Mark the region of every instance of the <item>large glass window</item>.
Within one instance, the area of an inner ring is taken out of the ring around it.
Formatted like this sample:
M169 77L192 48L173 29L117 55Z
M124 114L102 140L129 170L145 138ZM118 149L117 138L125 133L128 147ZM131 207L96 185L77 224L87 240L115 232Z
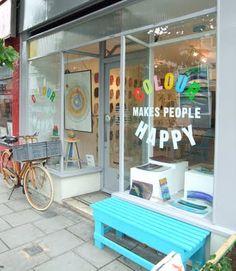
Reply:
M12 129L13 131L12 123L13 125L12 118L12 104L13 100L12 79L12 71L9 69L5 67L0 67L0 136L3 136L7 134L11 136L13 132Z
M215 14L209 14L173 24L160 26L150 30L127 37L127 41L132 41L142 46L144 50L135 50L140 59L136 64L130 65L130 52L126 51L125 118L125 189L129 189L132 184L131 193L147 199L164 200L166 195L171 198L175 194L187 201L187 204L193 204L192 199L200 204L207 202L211 207L213 195L214 145L215 137L215 122L216 40L215 31L216 25ZM206 184L194 184L193 178L197 178L199 172L200 180L204 180L207 173ZM160 188L158 193L152 198L156 184ZM159 172L150 177L148 177L147 171ZM190 176L194 172L193 177L186 178L186 170ZM138 166L150 163L143 168ZM187 184L193 187L187 189ZM141 56L146 56L142 60ZM137 170L141 170L138 175Z
M29 61L29 71L28 114L29 124L27 133L31 134L39 132L39 141L57 140L61 139L64 152L62 160L58 157L53 157L49 159L48 163L50 167L62 173L62 171L69 172L73 174L83 169L94 168L98 165L99 153L99 132L99 58L97 58L99 50L98 44L82 48L68 51L63 54L64 64L64 70L61 65L62 55L57 54ZM61 95L61 82L64 82L63 95ZM61 103L61 97L63 97L63 103ZM63 160L63 166L59 163Z
M65 63L64 70L65 71L64 80L65 88L64 86L65 108L65 129L64 133L65 137L65 149L68 153L64 156L78 156L75 149L70 151L68 148L68 142L72 140L76 141L78 148L80 163L70 162L65 162L65 170L69 171L80 168L92 168L98 166L99 148L98 150L99 142L99 62L99 58L91 57L97 54L99 49L98 44L94 44L85 48L81 48L64 54Z
M29 61L29 81L28 104L28 126L28 133L33 135L36 131L39 133L38 137L39 141L43 141L54 140L59 139L59 132L61 128L61 122L60 124L61 115L60 72L60 55L58 54L49 56ZM49 162L53 167L59 170L60 168L60 158L52 158ZM57 132L55 135L55 130Z

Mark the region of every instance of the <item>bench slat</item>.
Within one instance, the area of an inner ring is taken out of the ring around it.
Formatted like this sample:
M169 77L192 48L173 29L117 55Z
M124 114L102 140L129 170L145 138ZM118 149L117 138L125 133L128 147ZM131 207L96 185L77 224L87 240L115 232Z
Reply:
M166 238L163 239L163 236L160 236L154 232L152 234L144 229L144 228L139 226L132 222L128 224L126 220L118 219L117 217L113 217L109 215L110 214L105 212L107 211L101 212L99 210L99 214L98 215L95 209L94 212L94 218L96 222L102 221L105 225L109 225L114 229L125 234L126 235L142 243L146 244L150 247L157 250L159 249L160 247L162 252L167 254L173 250L183 255L183 259L188 252L189 251L191 251L191 248L183 245L181 247L179 243L175 243L172 239Z
M101 207L109 206L113 206L113 208L119 208L119 213L123 212L127 217L131 216L134 213L145 225L149 225L160 226L162 225L169 229L169 228L175 231L175 234L180 233L184 234L184 236L193 240L193 239L197 241L201 240L206 237L209 233L208 231L204 230L192 225L188 224L158 213L130 203L115 198L111 198L104 201L96 203ZM145 220L141 220L142 217Z
M108 225L118 230L121 230L115 226L118 225L118 220L121 223L130 225L134 228L136 228L142 231L144 230L144 226L130 219L124 218L118 214L116 213L111 213L111 210L106 208L107 207L103 207L103 209L99 209L97 209L96 205L94 208L93 206L94 212L94 218L97 220L101 221L106 224L108 222L105 220L109 218L114 220L115 221L114 225L112 225L112 221L108 223ZM187 251L191 251L193 246L189 245L184 242L181 242L184 240L177 240L172 237L174 236L170 236L164 232L164 234L158 231L156 231L147 227L145 227L145 231L147 231L149 235L151 235L160 239L160 240L164 240ZM123 229L122 232L128 235L131 237L128 232L123 232Z
M122 205L118 205L114 202L109 201L109 208L112 208L112 212L117 209L119 215L123 214L127 219L131 218L137 220L137 215L138 217L138 221L144 225L145 226L149 225L148 226L154 228L152 229L158 230L162 228L169 231L170 232L174 232L174 236L181 238L184 236L186 241L188 240L190 243L194 243L193 242L197 244L202 238L206 236L206 234L198 236L195 229L194 233L192 230L187 229L181 225L175 225L173 220L170 224L168 220L169 219L164 219L162 215L160 220L160 216L146 218L148 217L144 214L146 213L136 212L136 208L134 209L129 208L129 211L126 207L125 212L121 212L121 209Z
M104 232L106 232L106 225L110 228L114 229L118 232L125 234L138 241L144 243L153 248L167 254L174 250L181 255L184 265L188 259L191 259L193 264L199 262L202 266L205 261L204 255L204 251L206 239L210 233L206 230L200 228L159 213L117 198L109 198L91 205L95 222L95 234L94 232L95 243L97 247L102 248L106 245L134 261L150 270L152 264L124 248L104 236Z
M184 234L177 234L175 230L173 228L171 231L163 226L160 227L151 225L147 223L145 226L145 221L142 221L143 219L132 214L133 215L126 215L119 210L112 206L112 214L111 212L111 208L107 207L108 206L103 206L101 212L106 211L106 213L111 215L111 218L115 216L120 219L122 218L126 223L130 223L129 221L131 220L135 222L135 225L139 225L141 227L139 228L144 228L149 232L155 235L160 234L159 238L163 238L164 235L166 240L167 236L170 240L174 240L179 243L183 244L187 246L189 251L193 247L199 244L199 240L192 239L192 243L190 239L186 240Z
M144 208L128 202L126 202L117 198L113 198L111 199L113 200L108 203L113 202L116 204L120 204L120 205L125 207L126 208L134 209L136 213L137 212L140 211L139 214L139 215L143 215L144 217L148 217L147 216L151 219L152 218L156 219L158 216L158 219L165 222L165 224L167 223L171 225L178 226L185 231L186 226L188 230L191 234L194 234L200 238L204 237L207 233L208 235L208 231L205 230L187 223L178 220L170 217L166 215L163 215L154 211L150 210Z

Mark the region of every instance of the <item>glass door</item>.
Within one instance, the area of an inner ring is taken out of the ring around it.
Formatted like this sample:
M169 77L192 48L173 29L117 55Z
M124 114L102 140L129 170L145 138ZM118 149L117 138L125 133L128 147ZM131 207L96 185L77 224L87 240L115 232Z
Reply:
M105 129L104 144L104 177L103 190L110 193L119 191L119 151L120 103L120 95L121 91L120 86L120 61L105 64L105 108L104 125ZM137 147L139 143L136 138L131 135L133 122L132 121L132 107L134 104L134 100L133 93L134 89L142 85L142 82L146 75L145 67L147 64L147 50L140 50L143 52L132 51L127 55L126 64L125 96L125 120L124 118L125 126L125 147L124 160L130 165L142 163L144 159L141 158L141 153L146 152L146 150L140 150ZM129 172L125 170L125 190L129 188ZM136 151L137 158L134 162L130 155Z
M119 62L114 62L105 65L105 108L104 125L105 129L104 136L104 177L103 190L110 193L119 191L119 129L120 119L119 115L120 111L120 73Z

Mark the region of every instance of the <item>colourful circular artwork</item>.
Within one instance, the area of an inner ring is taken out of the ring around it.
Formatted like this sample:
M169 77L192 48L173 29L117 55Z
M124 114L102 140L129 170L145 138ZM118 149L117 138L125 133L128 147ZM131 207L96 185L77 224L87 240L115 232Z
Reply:
M69 111L70 115L76 118L83 118L87 115L88 111L87 104L87 99L85 94L83 90L77 87L78 88L75 88L70 91L69 92L67 96L67 110Z

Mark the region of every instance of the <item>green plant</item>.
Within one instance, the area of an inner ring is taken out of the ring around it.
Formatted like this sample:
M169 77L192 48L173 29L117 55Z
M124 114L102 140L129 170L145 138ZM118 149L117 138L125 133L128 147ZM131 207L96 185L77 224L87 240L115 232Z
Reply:
M5 46L3 39L0 39L0 66L2 66L6 65L8 68L13 69L14 62L19 58L19 55L17 51L11 46Z
M232 259L225 255L216 263L215 264L211 262L205 263L207 264L203 267L202 271L232 271ZM215 255L214 255L210 258L213 259L215 258Z

